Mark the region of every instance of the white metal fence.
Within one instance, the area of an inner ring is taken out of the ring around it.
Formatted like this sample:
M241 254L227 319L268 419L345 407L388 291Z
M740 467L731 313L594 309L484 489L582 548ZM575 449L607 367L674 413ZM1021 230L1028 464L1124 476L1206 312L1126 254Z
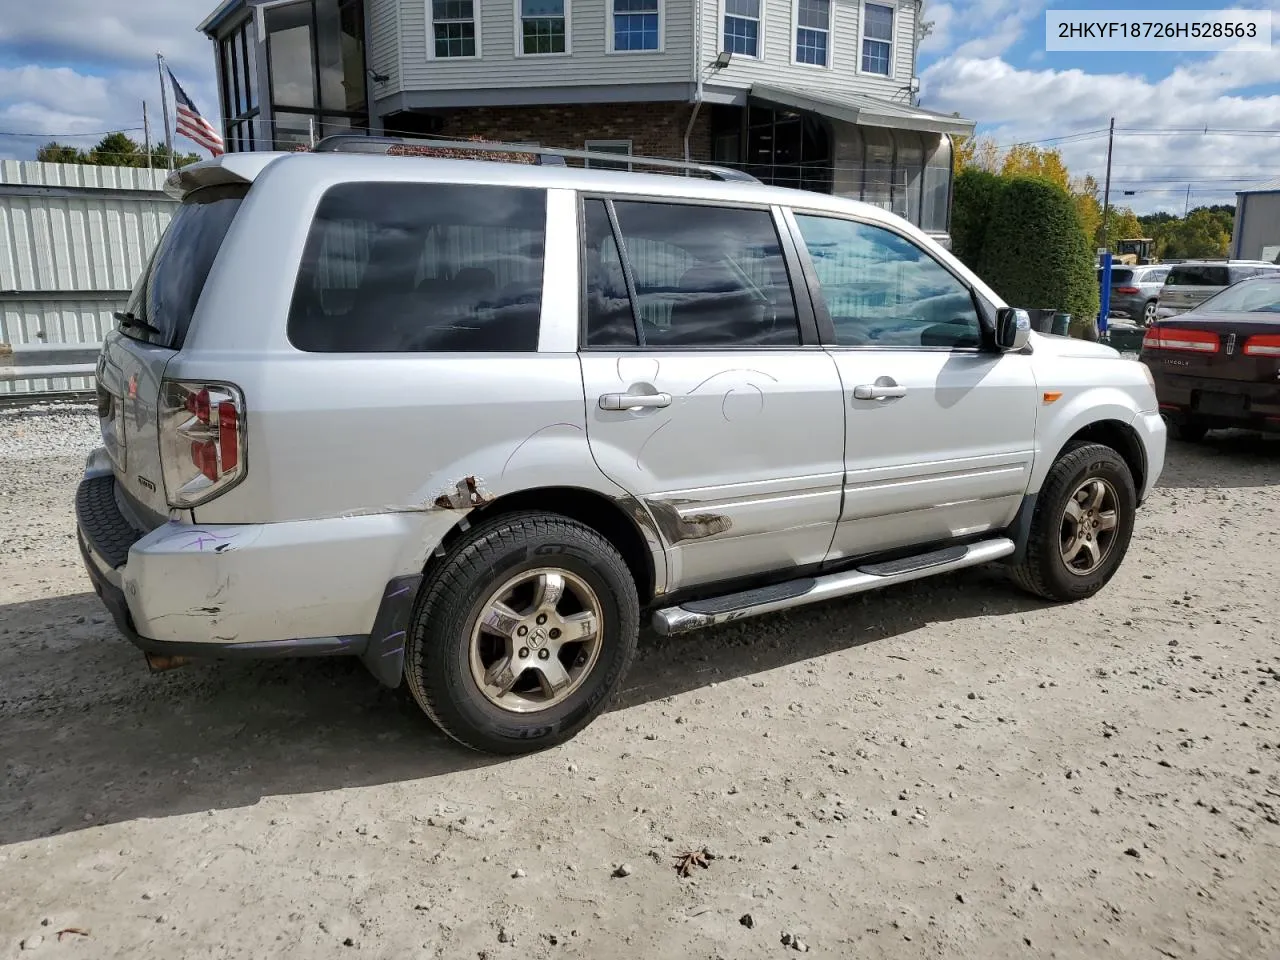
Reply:
M0 160L0 345L10 345L17 354L42 345L99 343L113 325L112 312L121 309L172 214L176 203L162 192L165 170ZM0 376L0 394L90 389L93 381L88 377L9 381Z

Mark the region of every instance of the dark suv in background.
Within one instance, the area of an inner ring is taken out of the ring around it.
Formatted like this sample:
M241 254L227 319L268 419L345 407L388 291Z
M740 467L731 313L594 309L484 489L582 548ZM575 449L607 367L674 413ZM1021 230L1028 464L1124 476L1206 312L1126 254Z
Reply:
M1111 294L1109 316L1125 319L1145 326L1156 318L1157 300L1170 269L1169 265L1145 265L1135 266L1119 265L1113 267L1111 277ZM1103 279L1099 269L1099 282Z

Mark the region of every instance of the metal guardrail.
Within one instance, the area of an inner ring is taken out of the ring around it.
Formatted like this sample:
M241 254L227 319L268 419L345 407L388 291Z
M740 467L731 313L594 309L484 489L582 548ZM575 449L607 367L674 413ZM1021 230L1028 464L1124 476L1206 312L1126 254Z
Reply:
M102 343L20 344L11 344L0 343L0 382L49 379L69 377L91 377L95 375L98 358L102 348Z

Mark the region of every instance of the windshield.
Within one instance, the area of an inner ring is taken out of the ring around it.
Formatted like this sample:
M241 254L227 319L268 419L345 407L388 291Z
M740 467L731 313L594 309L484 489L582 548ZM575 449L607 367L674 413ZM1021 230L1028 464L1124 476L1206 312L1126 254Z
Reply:
M1227 286L1230 282L1229 272L1227 266L1205 265L1180 265L1172 268L1164 283L1169 286Z
M137 323L122 322L121 331L132 338L176 349L181 347L214 259L247 190L247 184L204 188L189 195L177 210L134 288L124 312Z
M1206 300L1197 312L1263 313L1280 314L1280 277L1252 280L1239 283Z

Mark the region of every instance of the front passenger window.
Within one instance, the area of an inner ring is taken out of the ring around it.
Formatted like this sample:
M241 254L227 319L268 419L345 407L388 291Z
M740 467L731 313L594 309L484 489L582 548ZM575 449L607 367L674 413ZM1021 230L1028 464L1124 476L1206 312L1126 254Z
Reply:
M887 229L853 221L812 215L796 215L796 220L818 277L820 288L833 322L838 346L975 348L981 346L981 326L970 289L916 244Z

